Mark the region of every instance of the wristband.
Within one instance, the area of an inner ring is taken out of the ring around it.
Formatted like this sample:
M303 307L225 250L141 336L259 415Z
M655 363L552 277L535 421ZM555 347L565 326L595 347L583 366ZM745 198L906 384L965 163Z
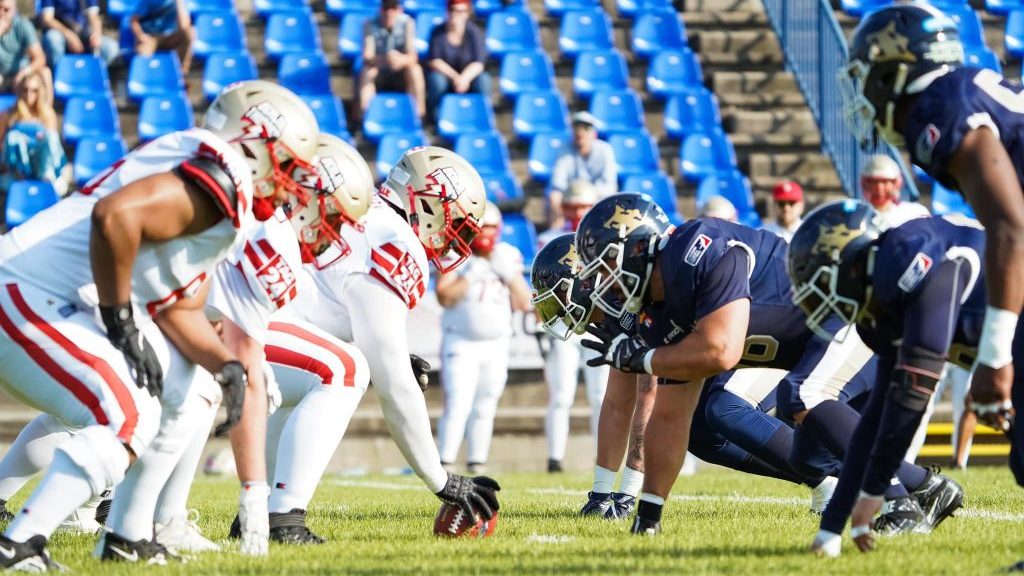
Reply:
M996 369L1004 367L1012 362L1012 345L1018 321L1018 315L1009 311L991 306L987 306L983 324L983 328L978 347L977 364Z
M850 536L855 539L872 533L872 528L869 523L866 525L852 526L850 532Z
M643 361L643 365L644 369L647 374L653 374L652 364L653 356L656 350L657 349L649 349L644 355Z

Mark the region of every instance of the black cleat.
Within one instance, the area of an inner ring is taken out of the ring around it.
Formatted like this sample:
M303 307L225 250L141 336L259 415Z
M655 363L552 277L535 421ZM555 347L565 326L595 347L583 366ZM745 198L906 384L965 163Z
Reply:
M914 532L919 533L926 533L930 532L931 527L924 512L915 498L911 496L904 496L885 500L879 517L875 520L873 528L878 534L889 536Z
M604 493L588 492L588 502L584 505L580 511L580 515L585 516L596 516L605 517L608 513L608 511L614 504L609 493Z
M948 477L941 475L938 467L933 467L929 472L925 480L911 495L917 500L926 516L930 528L934 529L957 510L963 506L964 491L960 485Z
M33 536L23 543L15 542L0 534L0 569L27 572L65 571L64 567L51 558L46 548L47 540L44 536L40 535Z
M172 556L166 548L153 540L141 539L137 541L130 541L112 532L105 532L98 543L97 550L100 560L107 561L142 563L150 565L165 565Z
M241 539L240 517L236 514L230 526L229 530L228 539Z
M605 513L605 519L627 519L636 509L636 497L623 493L612 492L610 496L612 504Z
M637 515L631 528L631 533L635 535L648 536L654 536L662 533L660 521L654 521Z
M272 541L289 544L322 544L326 541L321 537L311 532L305 524L306 510L296 508L286 513L270 513L270 528L269 537Z
M7 523L11 521L15 516L7 507L7 501L0 498L0 522Z
M559 473L563 472L563 468L561 460L549 459L547 463L547 473Z
M104 498L96 508L95 519L101 526L104 525L110 511L112 503L112 499L108 498Z

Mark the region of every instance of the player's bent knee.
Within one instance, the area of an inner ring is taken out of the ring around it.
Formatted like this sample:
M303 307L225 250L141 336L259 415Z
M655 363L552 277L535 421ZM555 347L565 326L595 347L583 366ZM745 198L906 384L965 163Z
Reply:
M937 385L939 378L929 375L897 368L893 373L892 379L889 384L888 399L898 405L909 410L921 413L925 412Z
M57 447L57 451L66 455L83 473L95 495L112 488L122 480L129 465L129 450L115 435L109 428L102 426L88 426Z

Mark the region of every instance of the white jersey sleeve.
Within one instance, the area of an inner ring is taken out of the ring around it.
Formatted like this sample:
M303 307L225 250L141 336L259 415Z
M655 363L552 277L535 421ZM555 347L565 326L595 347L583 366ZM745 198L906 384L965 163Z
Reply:
M429 266L422 245L402 218L389 207L379 206L370 211L375 215L365 221L366 242L370 248L366 268L368 274L393 291L406 305L408 309L413 309L424 295L429 278Z

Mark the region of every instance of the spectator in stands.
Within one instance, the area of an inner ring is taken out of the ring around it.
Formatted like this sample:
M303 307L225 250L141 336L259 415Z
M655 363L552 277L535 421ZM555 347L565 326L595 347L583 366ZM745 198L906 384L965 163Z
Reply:
M764 229L775 233L783 238L788 242L796 230L802 222L802 216L805 207L802 187L798 183L788 180L783 180L775 185L772 194L774 207L773 211L774 219L763 226Z
M485 68L487 56L484 32L471 20L472 4L471 0L448 0L448 19L444 26L437 26L431 33L428 55L427 98L427 110L432 113L436 110L443 95L448 92L461 94L469 92L481 93L489 102L491 91L491 79Z
M52 94L52 77L46 65L45 55L40 44L34 27L29 19L18 14L15 0L0 0L0 93L13 93L26 77L34 73L40 73L44 80L44 87Z
M191 65L192 55L192 44L195 34L185 0L139 0L131 14L130 26L136 38L135 52L140 55L151 56L156 52L172 50L176 51L181 62L183 74L188 74Z
M701 217L711 217L720 219L735 223L738 222L738 213L734 205L725 197L716 195L708 199L701 212Z
M597 137L596 120L589 112L578 112L572 115L573 149L557 159L553 168L548 193L550 226L560 228L563 224L563 216L561 212L562 197L570 183L576 180L588 181L595 186L601 198L618 192L616 159L611 145Z
M879 154L870 157L862 169L860 176L860 183L863 196L885 219L888 225L897 226L911 219L930 216L928 209L916 202L901 202L901 194L903 182L899 166L890 156Z
M49 181L60 195L66 193L70 179L70 169L63 148L58 130L58 120L41 71L28 74L17 87L17 99L15 105L0 116L0 126L3 130L2 146L0 150L0 190L7 190L12 182L25 179Z
M379 17L367 20L363 53L363 67L359 83L359 113L364 115L377 91L405 91L413 96L420 118L425 114L425 90L423 73L415 47L415 20L404 13L400 0L382 0Z
M40 25L43 32L42 44L49 65L53 70L65 53L79 54L90 53L100 57L108 65L117 57L119 49L117 40L102 35L102 21L97 0L40 0Z

